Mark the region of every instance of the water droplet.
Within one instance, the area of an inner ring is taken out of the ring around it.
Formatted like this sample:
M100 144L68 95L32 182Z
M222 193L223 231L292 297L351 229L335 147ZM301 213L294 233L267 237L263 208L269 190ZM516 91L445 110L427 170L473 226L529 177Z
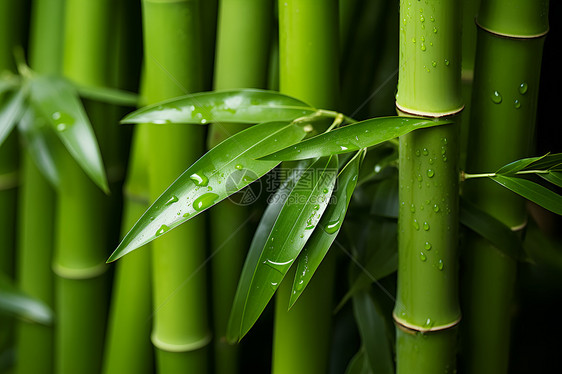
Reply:
M418 148L415 152L415 155L419 157L420 155L420 151Z
M325 232L329 234L332 234L339 230L341 226L341 220L339 217L337 220L329 221L325 228Z
M449 66L450 62L448 59L445 59L444 61L446 66Z
M194 182L196 186L205 187L208 185L208 178L202 173L195 173L190 176L190 179Z
M428 169L427 171L427 175L430 179L431 178L434 176L434 171L432 169Z
M518 109L521 107L521 104L519 100L517 99L516 98L514 102L514 106L517 110Z
M431 22L435 22L435 18L432 16L431 15L430 20Z
M202 195L195 199L193 203L193 208L197 211L201 211L211 206L218 197L218 195L214 193L209 192Z
M438 205L436 203L433 208L434 212L439 212L440 209Z
M294 260L293 259L286 261L278 262L280 261L274 261L267 259L269 260L264 261L263 263L267 265L277 271L283 274L287 272Z
M432 248L431 244L428 242L426 242L424 246L424 249L429 250Z
M191 215L188 213L187 213L183 214L184 219L185 218L187 218Z
M423 15L424 14L420 15L420 22L424 23L423 22L425 21L425 19Z
M154 221L155 217L151 216L149 219L151 220L149 221Z
M447 138L441 138L441 142L446 145L448 141L447 142Z
M444 264L442 260L440 259L438 262L437 267L439 270L443 270L444 266Z
M320 208L319 204L315 204L317 205L314 205L313 209L315 210L319 210L319 206Z
M419 174L418 173L417 179L420 183L423 179L421 175Z
M326 194L330 191L329 190L328 188L324 188L323 191L324 194Z
M423 51L427 50L426 49L426 48L425 44L421 44L420 50L421 49Z
M433 33L437 33L438 31L436 27L433 28Z
M235 168L238 170L242 170L243 166L244 165L238 164L234 166L236 167Z
M420 226L417 220L415 218L413 221L413 227L416 229L414 230L419 230Z
M340 149L343 151L348 150L348 147L342 146L340 146Z
M156 231L155 236L159 236L163 234L169 230L169 227L167 225L163 224L164 225L161 225L159 229Z
M415 205L413 204L411 204L410 210L413 214L415 211Z
M421 251L419 256L421 261L425 262L427 259L427 255L426 257L425 253L422 252Z
M248 184L254 181L255 181L255 177L254 179L251 175L244 175L244 177L242 179L243 182Z
M276 290L278 286L278 282L271 282L270 285L273 290Z
M502 97L500 93L498 91L494 91L491 95L490 97L493 103L498 104L500 104L502 101Z
M444 154L442 158L444 162L447 162L447 158Z
M437 66L437 62L436 61L432 61L432 66L435 67Z
M423 227L424 230L427 231L431 228L430 227L428 223L426 222L424 222Z
M429 318L428 317L424 324L424 327L429 328L430 328L434 325L434 321L433 321Z
M429 149L425 148L423 150L423 155L426 156L429 154L428 150Z
M61 132L66 130L67 129L67 125L64 123L58 123L56 127L57 131Z
M526 94L527 90L528 92L528 87L527 83L523 82L524 83L521 83L519 87L519 91L522 95Z
M68 114L59 112L54 112L51 117L54 121L56 130L60 132L67 130L67 129L75 123L74 118Z
M434 163L434 159L432 158L429 159L429 164L433 164Z
M416 39L414 38L412 38L412 42L415 44L416 43Z
M179 200L177 196L173 195L167 200L169 201L166 201L165 205L170 205L175 203Z

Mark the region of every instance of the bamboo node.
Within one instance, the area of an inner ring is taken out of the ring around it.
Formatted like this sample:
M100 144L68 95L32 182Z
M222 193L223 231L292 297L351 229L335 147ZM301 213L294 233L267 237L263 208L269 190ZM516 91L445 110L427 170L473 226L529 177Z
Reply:
M106 272L109 268L108 264L102 261L102 263L92 266L81 268L73 268L67 267L61 264L53 263L52 268L53 272L58 276L62 278L79 280L84 279L91 279L100 276Z
M548 28L544 31L540 33L527 35L519 35L504 33L490 29L481 25L478 21L479 20L475 19L475 23L477 27L491 34L502 38L513 39L535 39L543 37L549 32L549 28Z
M188 352L197 350L203 348L209 344L212 338L212 335L209 331L205 336L199 339L192 342L177 344L165 342L157 337L154 332L151 336L151 340L154 346L159 349L163 351L170 352Z
M516 232L523 231L526 227L528 222L526 219L524 222L518 225L510 227L511 231Z
M415 116L427 117L432 118L441 118L453 116L460 113L464 109L464 105L452 110L444 112L430 112L422 111L406 108L402 106L397 102L395 102L396 107L398 111L403 113Z
M428 327L421 326L414 324L408 322L400 318L393 312L393 318L395 323L397 327L406 332L410 333L414 333L421 332L421 333L434 332L453 328L459 324L461 320L461 315L455 320L447 324Z

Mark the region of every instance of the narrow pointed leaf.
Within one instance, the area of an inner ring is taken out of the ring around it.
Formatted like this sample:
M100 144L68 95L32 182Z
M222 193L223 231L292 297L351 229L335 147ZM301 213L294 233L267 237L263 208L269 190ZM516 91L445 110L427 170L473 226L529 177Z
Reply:
M121 123L147 123L162 124L167 123L190 124L205 124L215 122L250 123L256 123L274 121L289 121L312 113L317 110L301 101L274 91L270 91L254 89L247 89L243 90L236 90L198 93L176 98L142 108L126 116Z
M365 351L368 364L373 373L390 374L394 373L392 350L390 343L387 337L386 324L381 307L377 306L375 301L368 291L365 290L357 293L353 297L353 305L354 313Z
M58 187L60 181L59 172L57 166L55 149L60 146L60 142L50 127L46 120L35 112L32 107L28 107L26 110L19 123L19 129L25 143L27 151L29 152L38 168L44 176L54 187Z
M232 344L237 342L242 338L241 334L242 320L247 298L254 272L265 246L267 240L278 217L288 197L305 170L307 170L310 163L309 161L301 163L288 174L286 179L279 188L275 194L268 199L269 203L254 234L245 262L238 285L229 319L227 330L227 338Z
M337 173L337 157L327 157L315 161L303 174L289 195L267 239L263 250L256 266L253 270L253 277L250 284L243 315L240 336L243 337L253 325L261 314L286 274L316 227L327 206L334 187Z
M31 82L31 103L35 111L47 120L69 152L89 177L105 192L109 191L101 155L93 129L75 89L70 83L60 79L49 77L36 77Z
M562 187L562 172L560 171L550 171L546 173L537 174L541 177L547 181L557 186Z
M336 188L330 199L331 203L327 207L318 224L318 227L307 242L298 259L297 267L289 303L290 307L296 302L308 284L336 238L341 228L352 195L355 188L362 159L364 155L364 151L360 151L351 159L341 171L337 177Z
M528 166L527 169L546 170L558 168L562 165L562 153L558 153L554 154L548 154L539 158L539 159Z
M504 224L492 216L478 208L476 205L461 197L460 202L460 222L465 226L489 241L495 247L506 255L516 260L522 259L523 253L523 247L520 239L517 234Z
M5 103L3 107L0 107L0 146L13 129L23 113L24 108L25 94L24 89L20 89L20 90L13 94L13 96Z
M406 134L417 129L426 128L451 123L448 121L434 121L426 119L401 117L382 117L355 123L332 131L321 134L306 140L298 144L276 152L270 152L261 158L265 160L276 160L280 161L293 160L297 160L320 157L356 151L360 149L370 147Z
M520 159L503 166L495 172L496 174L511 175L526 168L530 165L546 157L546 155L542 156Z
M139 98L138 94L113 88L103 87L83 86L74 84L74 85L80 96L84 98L117 105L126 106L134 106L138 105Z
M554 192L538 184L525 179L508 177L500 175L495 175L492 179L515 193L559 215L562 215L562 197Z
M375 374L370 370L368 361L366 356L364 347L361 348L354 356L351 360L346 369L345 374Z
M34 322L47 325L52 323L53 316L51 311L44 303L25 294L13 286L8 278L2 274L0 274L0 314L10 315Z
M279 149L299 141L306 135L302 127L285 122L269 122L250 127L227 139L205 154L182 174L151 206L123 239L108 261L113 261L178 226L260 178L276 166L279 162L271 161L266 162L254 160L265 149Z

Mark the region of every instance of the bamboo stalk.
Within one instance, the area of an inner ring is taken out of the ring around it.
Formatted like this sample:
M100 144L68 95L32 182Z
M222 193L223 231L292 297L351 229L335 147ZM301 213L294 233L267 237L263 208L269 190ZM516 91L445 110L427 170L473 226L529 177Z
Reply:
M514 160L528 156L531 150L536 113L542 51L545 35L548 30L548 1L511 1L495 0L482 2L477 20L478 31L469 143L467 159L467 172L495 171L501 166ZM468 255L463 268L465 293L463 303L465 318L463 322L463 362L466 373L507 373L509 365L510 318L516 274L516 260L505 255L481 238L469 235L466 245ZM473 180L464 184L463 194L482 209L515 230L523 229L527 220L525 202L522 198L488 180Z
M54 303L54 276L51 267L54 243L55 192L33 161L30 152L25 150L22 167L22 184L19 205L21 214L19 223L18 274L20 288L29 295L37 298L53 309ZM55 1L35 0L33 4L29 59L31 68L39 73L48 74L60 74L62 66L62 53L64 0ZM54 330L52 326L45 326L20 322L17 334L18 347L16 372L20 374L33 373L52 373L54 369Z
M296 97L320 108L333 109L337 106L337 93L339 89L338 60L339 62L338 1L306 0L279 0L279 41L280 92ZM290 271L278 289L275 312L273 354L273 373L323 373L327 371L331 333L332 293L335 274L335 260L329 256L323 262L312 281L291 310L287 310L293 279Z
M56 289L57 328L56 333L56 371L62 373L99 373L101 369L108 295L105 259L107 255L108 235L108 199L85 174L70 155L65 152L60 156L61 184L57 205L55 258L53 268L57 276ZM76 0L66 0L63 72L70 79L85 86L106 86L111 84L109 66L110 39L112 35L112 2L108 0L91 2ZM115 127L106 105L87 101L86 108L97 136L103 155L109 152L106 141Z
M273 0L222 0L219 5L219 18L214 88L218 90L240 88L265 88L267 84L267 77L271 21L273 17ZM210 241L213 255L212 263L213 281L213 307L215 339L214 343L215 353L215 373L237 373L239 368L238 345L227 344L226 333L230 310L236 290L236 286L250 240L249 232L246 227L250 209L227 200L214 207L210 212L210 221L214 231ZM226 138L247 127L241 124L211 124L208 147L212 147Z
M207 347L211 338L208 327L205 276L205 270L199 268L204 262L206 245L204 215L190 221L153 243L153 274L154 320L152 341L156 349L157 366L160 373L172 373L185 372L204 373L207 369ZM201 90L203 84L202 79L199 1L166 1L144 0L143 5L143 19L144 31L147 104L188 93ZM157 198L204 150L204 127L177 125L149 125L149 151L151 156L148 161L150 200Z
M399 168L399 258L397 298L393 314L397 327L397 373L421 373L454 372L456 364L456 327L459 321L457 247L458 233L458 160L459 154L457 124L419 130L400 138ZM400 68L396 106L402 113L433 118L450 116L462 111L460 69L460 5L458 1L442 2L438 1L412 2L400 1Z

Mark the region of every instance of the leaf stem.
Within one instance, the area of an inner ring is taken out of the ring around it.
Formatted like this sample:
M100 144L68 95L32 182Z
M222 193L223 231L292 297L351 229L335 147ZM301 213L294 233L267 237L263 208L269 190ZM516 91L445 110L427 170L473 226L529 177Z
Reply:
M488 177L492 178L497 176L498 175L502 175L504 174L490 173L484 173L472 174L461 171L461 175L460 180L462 181L470 179ZM513 175L538 174L547 174L551 171L549 170L523 170L513 173Z

